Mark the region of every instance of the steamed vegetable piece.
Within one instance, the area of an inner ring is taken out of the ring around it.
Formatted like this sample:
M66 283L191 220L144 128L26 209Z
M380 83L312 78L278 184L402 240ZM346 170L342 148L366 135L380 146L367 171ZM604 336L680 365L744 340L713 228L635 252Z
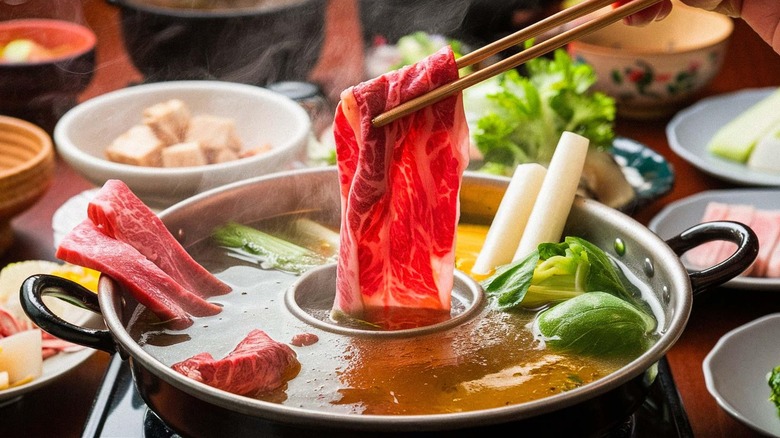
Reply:
M602 93L588 91L597 79L594 70L587 64L575 63L564 50L557 50L552 59L538 57L526 63L528 74L527 78L513 70L464 91L464 105L469 113L479 115L473 137L475 144L484 157L485 165L482 170L506 175L511 173L518 164L529 162L549 163L562 132L569 131L582 135L590 140L592 148L609 149L615 137L613 126L615 114L615 104L613 99Z
M472 271L477 274L488 274L498 266L523 258L534 250L540 243L560 241L567 218L578 187L589 145L588 139L570 132L563 132L547 170L539 163L526 163L518 166L500 204L481 253Z
M655 326L655 320L642 310L615 296L604 292L590 292L573 298L544 311L537 316L535 325L541 339L551 348L581 354L600 356L611 356L641 353L650 345L652 332Z
M68 343L38 329L23 311L19 299L19 291L24 280L35 274L47 274L59 276L76 282L94 292L97 290L99 272L73 265L41 260L30 260L9 264L0 271L0 390L25 384L39 377L42 372L42 364L44 360L61 352L78 350L83 347ZM87 313L84 309L68 304L55 293L51 296L43 297L44 303L56 314L67 321L77 323L83 319Z
M771 370L767 377L769 386L771 390L771 394L769 400L774 403L777 408L778 412L777 412L780 417L780 365Z
M744 163L748 160L757 142L770 131L780 125L780 114L777 110L780 105L780 87L777 90L748 109L719 129L707 145L708 150L714 155L737 162Z
M498 208L486 237L482 248L471 271L480 275L488 274L498 266L510 263L513 259L541 187L547 171L542 165L535 163L520 164L516 169Z
M340 238L339 233L319 223L307 218L298 218L293 221L292 226L292 234L296 236L298 242L304 244L307 248L311 248L321 254L333 255L338 253L340 242Z
M780 173L780 154L776 153L780 150L780 120L769 132L758 140L753 149L747 162L747 167L760 171L773 172Z
M241 251L242 253L258 257L265 267L278 269L298 274L302 273L311 268L323 264L327 259L314 251L251 227L236 223L228 223L214 230L212 237L219 245Z
M616 268L605 253L601 249L584 239L577 237L567 236L562 243L544 243L525 258L500 268L493 276L481 282L486 294L494 299L498 308L505 310L522 307L531 309L567 300L585 293L599 291L608 293L633 303L635 299L622 283Z
M9 386L16 386L27 383L41 376L43 359L41 354L42 346L42 338L40 329L33 329L19 332L7 337L0 339L0 372L7 372L8 382Z
M576 194L589 146L589 140L585 137L566 131L561 135L536 199L514 256L513 260L521 259L530 253L540 244L546 242L556 242L560 241L570 210Z

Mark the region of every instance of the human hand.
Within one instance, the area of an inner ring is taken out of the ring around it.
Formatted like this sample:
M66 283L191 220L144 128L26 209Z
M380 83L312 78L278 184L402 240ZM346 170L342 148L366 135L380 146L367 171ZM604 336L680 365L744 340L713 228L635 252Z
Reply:
M742 10L743 0L682 0L682 2L691 6L707 10L721 13L733 17L740 17Z
M724 14L733 17L742 19L780 55L780 1L776 0L680 0L685 4L695 7ZM630 25L642 26L664 18L671 12L672 7L671 0L662 0L661 2L626 18L625 22ZM619 6L632 0L618 0L615 4Z
M664 0L627 17L624 20L626 24L634 26L644 26L654 21L658 21L668 16L672 9L672 5L671 0ZM619 0L614 3L615 8L617 7L630 2L632 0Z

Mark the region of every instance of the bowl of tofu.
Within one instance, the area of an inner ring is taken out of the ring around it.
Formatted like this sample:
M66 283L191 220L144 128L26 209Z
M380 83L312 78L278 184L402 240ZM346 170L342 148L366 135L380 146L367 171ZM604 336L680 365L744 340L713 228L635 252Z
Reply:
M199 193L227 184L260 175L295 168L305 161L307 144L311 134L311 121L306 111L295 101L278 93L252 85L218 81L172 81L137 85L111 92L86 101L69 110L56 124L53 136L57 151L64 160L89 181L98 186L110 179L121 179L150 207L161 209Z

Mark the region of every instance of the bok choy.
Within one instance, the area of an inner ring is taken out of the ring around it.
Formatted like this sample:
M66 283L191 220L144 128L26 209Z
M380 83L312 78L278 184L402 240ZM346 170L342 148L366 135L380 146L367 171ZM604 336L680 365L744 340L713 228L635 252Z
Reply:
M314 251L286 240L245 225L230 222L220 227L213 232L212 237L219 245L239 251L244 254L257 258L262 264L264 268L272 268L299 274L309 269L325 263L326 258Z
M603 292L592 292L578 296L544 311L539 314L535 322L540 338L552 348L582 354L602 356L611 356L641 353L649 346L655 321L650 315L616 296Z
M548 308L539 313L534 322L537 337L551 348L598 356L633 354L643 351L650 345L656 323L653 317L643 307L640 300L632 295L622 281L617 268L602 250L585 239L569 236L561 243L544 243L523 259L501 268L493 276L482 282L485 292L500 310Z
M562 243L543 243L534 251L523 259L500 268L493 276L481 282L485 292L494 299L500 309L509 309L518 307L535 308L567 300L583 293L597 291L607 292L623 299L634 299L623 284L614 266L608 257L601 249L584 239L568 235Z

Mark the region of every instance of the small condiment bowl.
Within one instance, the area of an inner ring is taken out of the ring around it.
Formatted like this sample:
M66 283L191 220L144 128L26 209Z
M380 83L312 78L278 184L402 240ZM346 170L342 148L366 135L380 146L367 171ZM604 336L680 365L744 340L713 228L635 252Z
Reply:
M55 170L54 151L51 138L43 129L31 123L12 117L0 116L0 255L12 245L14 238L10 220L30 207L43 196L52 182Z
M76 104L78 94L86 88L91 81L95 70L95 50L97 39L95 33L87 27L74 22L52 19L14 19L0 22L0 51L9 43L21 40L28 40L50 52L40 58L22 58L12 61L0 59L0 114L25 119L42 127L50 132L59 117Z
M597 81L593 88L616 98L618 116L635 119L650 119L670 116L697 96L711 81L721 68L728 41L733 30L732 19L723 15L687 6L675 0L670 16L643 27L630 26L620 22L613 24L569 44L568 51L575 60L587 63L593 67L597 75Z

